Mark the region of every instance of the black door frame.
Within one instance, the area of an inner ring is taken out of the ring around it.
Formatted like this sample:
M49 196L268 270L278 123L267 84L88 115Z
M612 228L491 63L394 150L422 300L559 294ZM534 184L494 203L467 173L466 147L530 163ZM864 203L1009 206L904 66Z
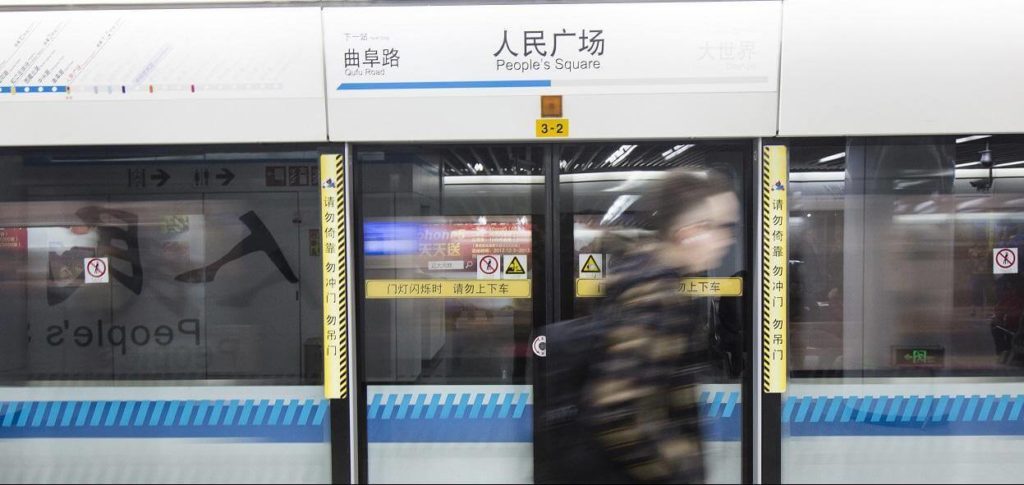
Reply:
M748 355L741 378L742 413L741 454L741 483L779 483L781 478L780 419L781 396L764 394L758 391L759 403L755 401L754 387L760 382L759 367L755 364L759 356L760 335L755 303L757 287L753 283L758 277L755 253L759 251L759 201L755 180L759 179L761 138L750 138L752 158L744 160L743 186L747 188L741 202L748 211L742 237L748 242L744 265L751 270L743 284L745 313L751 321L744 336L744 347ZM365 390L365 370L360 361L364 355L365 340L360 330L364 285L357 283L364 277L365 259L361 250L363 239L361 208L363 165L354 161L355 147L362 146L417 145L413 143L345 143L336 145L323 153L342 151L348 160L352 182L349 199L352 240L353 268L357 284L353 285L351 308L354 312L355 338L351 340L355 347L353 398L356 422L349 426L346 419L332 420L332 463L334 483L349 483L349 471L354 465L359 483L368 483L367 397ZM564 279L575 271L571 245L563 249L564 234L571 234L572 220L562 221L560 167L556 148L560 143L523 142L543 148L542 172L544 179L544 271L540 283L544 296L542 318L534 318L534 329L562 320L567 314L562 305L570 305L575 295L572 285L563 284ZM533 358L531 362L534 405L544 400L544 390L538 379L544 372L543 359ZM332 416L347 417L350 410L332 405ZM534 441L534 463L547 450ZM355 453L351 453L348 444L350 432L356 435ZM572 141L573 144L615 144L623 141L605 141L587 142ZM535 411L533 429L537 429L537 415Z

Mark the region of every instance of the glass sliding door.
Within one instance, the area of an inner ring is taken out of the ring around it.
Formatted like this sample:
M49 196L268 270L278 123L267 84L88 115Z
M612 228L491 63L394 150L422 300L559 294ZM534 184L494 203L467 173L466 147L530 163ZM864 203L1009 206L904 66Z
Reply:
M614 259L625 247L650 235L644 226L644 220L654 209L645 197L669 169L716 170L729 179L742 205L741 222L735 229L736 243L720 267L681 282L681 289L702 301L703 314L700 319L709 329L715 374L707 376L699 394L704 421L706 479L711 483L737 483L742 481L743 377L748 361L745 343L750 325L750 242L749 184L754 148L750 141L691 141L571 144L555 146L553 155L559 169L558 185L560 210L558 277L561 289L561 318L566 319L587 315L599 308L604 292L604 280L614 273Z
M715 371L700 388L708 479L715 483L740 482L744 476L743 460L749 420L744 407L749 390L751 232L749 191L755 145L750 140L526 145L354 146L359 286L359 322L365 478L371 483L471 482L532 483L537 465L557 461L557 453L534 434L534 410L543 407L546 389L544 362L534 339L545 324L589 314L603 298L603 282L614 259L610 238L642 236L637 220L650 205L641 198L669 169L716 170L728 177L744 207L735 235L737 242L721 267L680 282L680 289L701 300L701 321L711 332Z
M520 145L455 145L419 147L358 147L355 152L358 175L363 291L360 314L366 407L367 478L370 483L528 483L532 481L532 380L528 371L530 336L543 313L545 264L543 260L544 206L543 147Z

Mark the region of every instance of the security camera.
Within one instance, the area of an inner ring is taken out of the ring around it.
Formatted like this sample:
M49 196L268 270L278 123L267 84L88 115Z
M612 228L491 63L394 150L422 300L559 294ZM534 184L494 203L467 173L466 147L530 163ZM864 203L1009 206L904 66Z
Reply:
M991 168L993 164L992 160L991 151L986 143L986 148L980 151L980 158L979 160L982 166L986 168Z

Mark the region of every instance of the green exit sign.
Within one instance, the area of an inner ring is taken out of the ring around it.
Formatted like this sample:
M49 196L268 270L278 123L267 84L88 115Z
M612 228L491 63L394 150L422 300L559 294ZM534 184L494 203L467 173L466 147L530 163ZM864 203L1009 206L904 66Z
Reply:
M893 347L893 363L895 367L943 367L945 364L945 349L942 347L931 346L923 347L900 346L898 347Z

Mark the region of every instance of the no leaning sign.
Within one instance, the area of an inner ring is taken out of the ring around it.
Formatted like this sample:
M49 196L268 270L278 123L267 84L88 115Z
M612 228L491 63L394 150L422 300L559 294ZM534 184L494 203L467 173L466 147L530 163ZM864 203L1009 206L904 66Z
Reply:
M109 261L107 257L93 257L91 258L84 258L83 266L84 274L84 280L86 284L109 283Z
M995 248L993 251L993 274L1018 274L1018 248Z

